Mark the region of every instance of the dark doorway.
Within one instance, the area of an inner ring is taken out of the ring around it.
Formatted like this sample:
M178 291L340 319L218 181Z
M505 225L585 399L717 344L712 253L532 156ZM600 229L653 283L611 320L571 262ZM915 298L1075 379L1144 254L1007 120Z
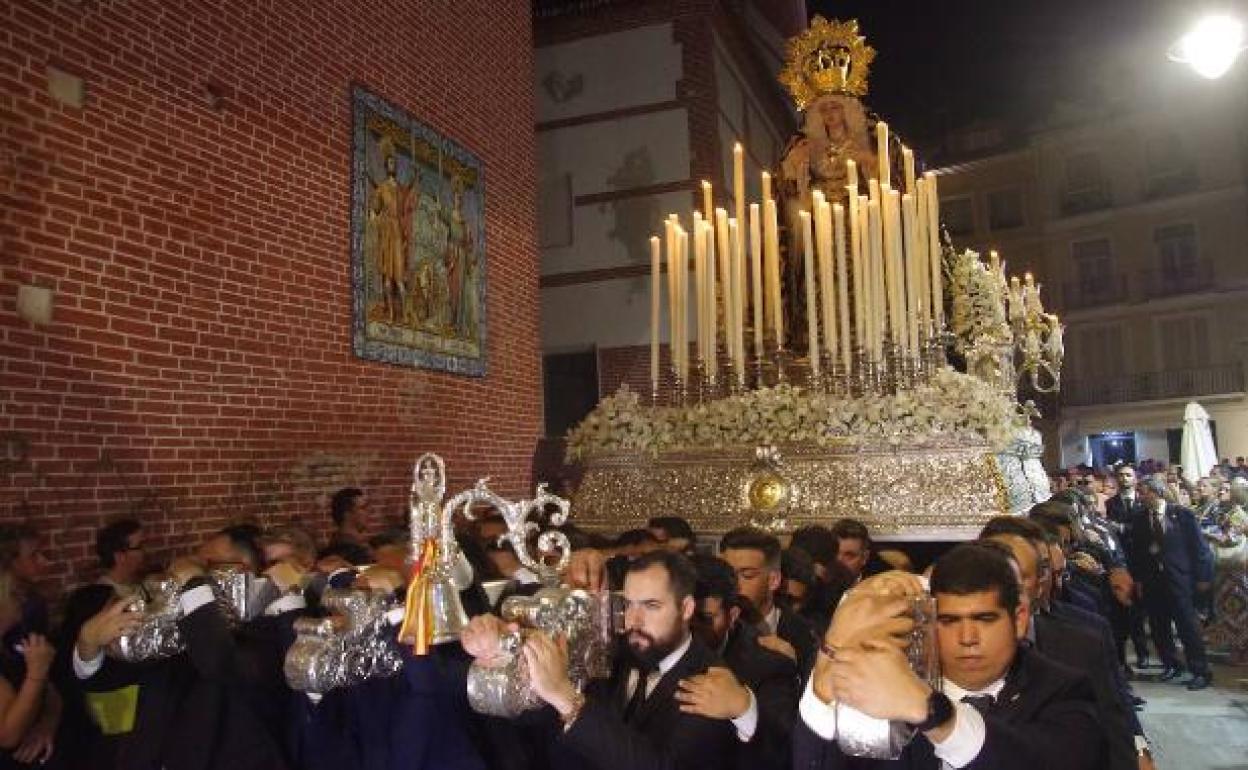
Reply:
M1088 436L1089 446L1094 466L1099 468L1111 466L1121 462L1132 464L1136 463L1136 443L1134 433L1122 432L1108 432Z
M562 438L568 430L580 422L598 403L598 381L597 358L595 351L575 353L545 355L543 361L545 418L545 435L550 438Z

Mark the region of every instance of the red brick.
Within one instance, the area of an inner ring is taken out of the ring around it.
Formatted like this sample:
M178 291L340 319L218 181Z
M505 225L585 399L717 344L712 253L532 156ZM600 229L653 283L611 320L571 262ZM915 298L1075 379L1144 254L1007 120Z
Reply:
M5 95L4 141L20 147L18 180L0 194L0 235L8 262L0 276L0 298L15 297L18 282L56 287L55 325L35 332L0 312L0 427L21 433L32 446L29 472L5 479L19 493L0 496L0 519L28 516L48 532L58 585L87 578L91 530L110 517L136 510L149 524L152 554L177 554L235 514L326 527L325 496L338 482L362 483L387 515L403 511L414 457L427 449L444 454L457 487L488 473L499 492L514 496L528 491L541 411L535 200L536 169L531 68L533 32L527 3L466 2L389 4L385 13L358 13L355 36L340 35L335 0L290 4L227 0L166 11L160 0L80 4L49 2L0 4L0 89ZM349 270L350 90L359 82L480 155L486 165L489 376L481 381L356 359L351 351ZM55 107L45 93L49 55L71 62L87 79L91 96L83 111ZM229 47L229 67L214 73L231 95L217 112L201 103L197 85L216 45ZM281 46L251 31L276 30Z

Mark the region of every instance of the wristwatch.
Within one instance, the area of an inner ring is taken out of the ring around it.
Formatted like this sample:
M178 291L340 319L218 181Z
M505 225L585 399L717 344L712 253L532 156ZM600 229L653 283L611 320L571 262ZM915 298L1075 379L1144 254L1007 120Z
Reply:
M910 723L910 727L919 732L925 732L933 729L945 723L953 716L954 706L948 697L942 692L938 690L933 690L928 699L926 719L918 723Z

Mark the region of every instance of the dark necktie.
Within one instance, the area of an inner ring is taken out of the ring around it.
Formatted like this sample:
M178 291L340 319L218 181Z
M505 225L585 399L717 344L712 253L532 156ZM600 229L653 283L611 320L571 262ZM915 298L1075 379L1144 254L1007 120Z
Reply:
M649 676L649 672L639 668L637 671L637 680L633 691L626 705L623 717L626 724L631 724L640 708L647 698L647 687Z
M976 709L981 715L985 715L996 700L991 694L982 694L980 695L966 695L961 700Z

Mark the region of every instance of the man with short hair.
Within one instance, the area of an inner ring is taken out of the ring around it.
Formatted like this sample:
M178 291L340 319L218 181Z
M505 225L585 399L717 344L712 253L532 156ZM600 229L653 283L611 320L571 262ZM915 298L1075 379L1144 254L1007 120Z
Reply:
M1165 667L1160 677L1162 682L1178 678L1184 672L1174 642L1171 626L1177 627L1192 678L1187 683L1188 690L1199 690L1210 686L1212 676L1194 606L1194 594L1208 590L1212 580L1212 555L1190 509L1166 502L1166 482L1158 478L1148 478L1139 486L1143 508L1135 512L1129 540L1129 560L1136 583L1137 598L1144 602L1155 647Z
M787 654L798 662L799 670L806 671L812 665L817 644L817 633L811 624L795 612L777 603L775 599L781 583L781 545L775 536L754 527L740 527L725 534L720 542L720 557L735 569L739 593L761 617L757 622L761 642L765 647Z
M369 560L368 538L379 528L376 518L372 512L369 499L363 490L355 487L345 487L335 492L330 501L330 513L334 528L329 541L330 548L346 549L350 548L355 550L343 556L352 564L365 563Z
M1066 770L1099 770L1104 767L1105 741L1097 722L1094 695L1085 677L1022 646L1028 626L1028 605L1020 599L1019 581L1013 566L999 551L977 544L962 544L943 555L932 570L931 591L936 600L936 642L943 681L935 690L913 673L903 650L906 635L913 629L909 597L924 590L917 577L903 573L886 573L869 579L842 602L825 637L818 662L800 706L801 720L794 733L794 767L809 770L898 767L913 770L972 767L978 770L1062 768ZM836 742L838 702L873 717L909 723L917 733L897 761L847 758Z
M94 582L78 587L67 597L63 621L57 637L58 661L58 683L65 697L66 739L57 749L67 766L86 765L88 758L110 765L114 761L121 737L129 732L138 696L137 673L123 669L112 681L99 681L88 687L74 677L70 668L71 652L83 625L113 601L134 595L139 590L145 567L144 536L141 521L124 517L105 526L96 533L95 552L103 572Z
M709 718L684 711L675 696L680 682L707 673L718 661L713 652L691 633L690 624L696 610L694 569L685 556L661 549L641 556L628 564L624 582L625 655L619 657L610 681L590 683L583 697L568 680L567 650L540 632L529 635L524 651L533 690L558 713L563 726L555 741L551 765L556 768L596 768L600 770L688 770L729 767L738 738L731 721ZM465 638L465 649L482 651L471 638Z
M721 657L726 668L712 668L706 673L682 681L676 697L686 712L732 721L738 727L738 738L746 734L751 721L758 726L737 756L739 767L756 769L789 767L791 729L795 717L799 692L799 678L795 660L759 645L757 628L741 621L736 572L728 563L714 556L698 555L693 558L697 573L695 593L697 609L691 628L711 650Z
M850 574L854 583L860 582L866 572L872 553L870 536L866 525L854 519L845 518L838 521L832 526L832 532L836 539L837 547L837 560Z
M647 528L656 539L664 548L689 556L693 554L696 537L687 520L678 516L659 516L650 518L647 524Z
M1138 479L1135 470L1129 465L1124 464L1115 472L1119 492L1107 500L1105 505L1107 518L1118 526L1124 548L1130 553L1131 523L1143 509L1137 490ZM1149 667L1149 658L1147 640L1144 625L1145 613L1137 600L1128 605L1116 604L1111 618L1120 662L1125 666L1125 643L1129 636L1132 642L1138 667ZM1128 564L1133 580L1139 579L1133 567Z

